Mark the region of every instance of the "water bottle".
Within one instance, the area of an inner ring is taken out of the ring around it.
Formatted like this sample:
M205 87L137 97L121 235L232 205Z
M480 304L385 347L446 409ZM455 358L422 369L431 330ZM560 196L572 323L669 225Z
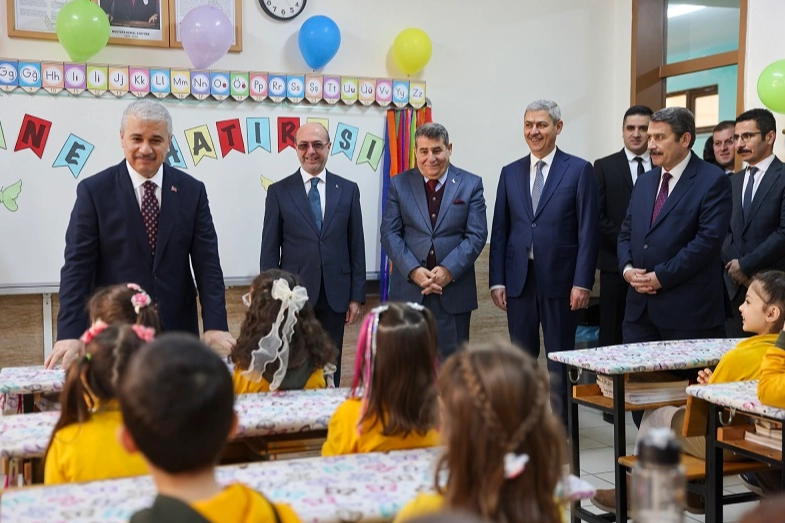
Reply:
M635 523L684 523L686 480L684 470L680 463L680 446L670 429L661 428L652 430L640 441L638 460L632 471L631 486L631 514Z

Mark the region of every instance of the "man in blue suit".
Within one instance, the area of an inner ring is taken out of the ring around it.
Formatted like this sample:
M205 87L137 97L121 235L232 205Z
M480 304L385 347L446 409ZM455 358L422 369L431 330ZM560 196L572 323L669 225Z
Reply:
M691 112L685 108L671 107L655 112L649 124L649 148L654 168L640 177L634 188L627 214L620 231L618 246L619 270L630 285L623 329L624 343L667 340L724 337L724 324L729 307L724 287L721 248L729 227L732 207L731 182L719 167L705 162L690 151L695 139L695 122Z
M225 302L225 288L219 257L217 239L203 183L163 163L172 137L171 115L161 103L141 99L129 105L123 113L120 135L126 160L81 182L77 187L77 197L66 233L65 263L61 271L57 342L46 364L50 368L62 358L66 364L83 349L78 339L89 325L85 305L93 290L98 287L127 282L137 283L148 292L158 308L163 328L168 331L184 331L199 335L196 301L197 289L202 308L205 342L224 351L229 351L236 342L228 332ZM196 280L195 288L190 267Z
M542 323L546 353L574 349L576 326L576 311L588 305L590 290L593 286L599 242L598 212L598 191L591 163L556 149L556 138L563 126L559 107L554 101L538 100L526 107L524 119L524 137L532 153L502 168L496 199L491 238L489 283L494 304L507 313L510 338L537 359L540 347L539 328ZM562 378L563 366L548 360L554 403L554 412L560 412L566 425L567 383Z
M452 146L446 129L441 124L429 123L419 127L415 134L415 151L417 167L395 176L391 179L381 227L381 243L393 264L389 295L389 300L421 303L434 314L437 326L439 358L443 360L456 351L459 345L469 339L471 312L478 307L474 263L485 245L487 237L486 209L481 178L450 164Z
M334 384L339 385L341 371L340 354L343 344L344 324L355 324L361 313L361 307L365 300L366 273L364 236L358 184L327 171L325 167L330 149L330 140L327 130L320 123L307 123L298 130L296 137L297 152L301 167L297 172L269 186L266 200L261 249L261 271L277 268L299 275L304 283L317 317L336 345L339 351Z

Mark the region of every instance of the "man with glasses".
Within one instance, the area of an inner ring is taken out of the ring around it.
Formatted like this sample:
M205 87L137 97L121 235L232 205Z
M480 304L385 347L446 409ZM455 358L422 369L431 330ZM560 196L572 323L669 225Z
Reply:
M260 270L278 268L298 275L304 283L317 317L336 345L340 353L343 344L344 324L355 324L361 313L361 304L365 302L365 248L359 190L357 184L330 172L325 168L331 145L328 131L319 123L307 123L299 128L296 137L297 156L302 166L297 172L269 186L266 201L262 237ZM339 354L334 384L339 385L341 371Z
M739 306L744 302L749 281L756 272L767 269L785 270L785 173L782 162L772 153L776 135L776 122L772 112L758 107L742 113L736 120L734 137L736 154L748 165L732 178L733 210L730 228L723 244L722 255L726 270L725 283L733 310L733 317L726 322L726 333L728 337L742 337L750 335L743 331Z
M735 173L735 142L733 137L735 126L735 122L731 120L727 120L721 122L714 127L712 134L712 141L715 163L724 170L726 174L731 175Z

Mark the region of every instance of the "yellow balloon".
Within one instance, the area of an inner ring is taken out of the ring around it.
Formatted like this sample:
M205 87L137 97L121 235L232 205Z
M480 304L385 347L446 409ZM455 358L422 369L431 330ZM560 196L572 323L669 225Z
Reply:
M399 33L394 42L393 47L393 57L396 64L405 74L410 75L417 73L427 65L432 55L432 44L430 38L423 30L416 28L408 28Z

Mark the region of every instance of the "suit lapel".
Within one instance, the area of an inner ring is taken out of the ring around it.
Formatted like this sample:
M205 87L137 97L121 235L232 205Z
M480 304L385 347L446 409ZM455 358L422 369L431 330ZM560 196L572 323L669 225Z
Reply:
M657 226L678 203L681 198L685 195L693 184L697 173L697 157L693 156L684 171L666 200L654 223L651 224L651 229ZM660 183L659 178L657 183ZM657 191L660 191L658 186Z
M530 184L531 155L528 155L520 161L518 165L521 171L515 178L518 185L519 196L525 210L531 221L533 218Z
M662 169L658 167L651 171L656 174L650 178L643 180L639 179L637 182L641 190L645 190L646 195L644 199L646 213L644 214L644 218L646 221L646 230L650 231L653 226L651 219L659 188Z
M626 155L624 149L618 153L617 158L618 162L617 167L619 173L621 173L622 178L630 191L631 192L633 188L633 182L629 162Z
M126 164L125 159L118 165L116 182L117 186L117 193L128 221L128 226L132 235L139 244L149 264L152 266L153 261L149 241L140 208Z
M428 212L424 182L424 178L417 168L404 174L408 177L408 185L411 192L411 197L417 206L425 222L430 227L431 223Z
M326 230L330 223L340 200L341 196L341 188L336 177L328 171L326 171L325 184L325 196L326 200L325 205L325 209L322 230Z
M301 214L303 218L311 227L318 237L320 233L314 218L310 210L310 203L305 194L305 187L302 182L302 178L299 169L297 172L278 183L282 183L284 191L288 194L292 201L294 206Z
M549 170L535 216L540 214L562 179L566 170L566 161L562 152L558 148L553 160L553 164L550 166Z
M155 257L153 268L157 267L163 252L170 237L180 211L181 204L182 200L185 196L184 192L187 188L178 182L178 177L176 173L166 165L164 165L163 178L161 189L161 205L159 217L159 223Z
M438 228L445 216L448 208L452 205L461 183L462 179L458 170L451 166L449 166L444 179L444 191L434 231Z
M761 206L762 202L767 196L777 177L781 175L781 171L782 163L775 157L759 186L751 203L751 208L748 213L744 211L744 220L745 224L744 228L746 229Z

